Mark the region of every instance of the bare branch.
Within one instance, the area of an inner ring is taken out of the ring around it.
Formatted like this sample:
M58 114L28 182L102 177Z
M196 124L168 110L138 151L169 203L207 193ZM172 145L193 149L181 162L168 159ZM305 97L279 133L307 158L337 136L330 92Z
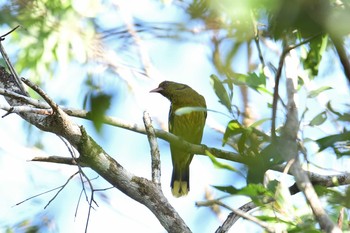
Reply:
M50 107L48 104L42 101L34 99L30 97L20 94L11 91L3 88L0 88L0 95L6 96L17 100L22 102L25 103L38 107L38 108L49 109Z
M235 212L231 212L228 216L224 223L214 232L217 233L225 233L229 231L230 229L236 222L241 216L236 214ZM248 202L238 209L246 213L251 210L255 208L257 206L252 202Z
M70 157L52 156L48 156L50 157L35 157L29 161L41 162L45 162L54 163L70 165L77 165L76 160Z
M342 232L332 221L327 214L323 208L319 198L318 197L306 172L302 168L299 160L298 153L297 134L299 129L298 112L295 102L297 78L297 73L295 72L297 69L297 65L295 57L292 53L288 61L288 66L286 70L287 81L286 84L288 102L287 107L287 117L286 122L283 129L282 138L284 146L283 154L285 161L294 160L293 164L291 166L291 171L296 181L298 188L302 191L306 198L318 222L323 230L327 232Z
M337 224L340 229L342 228L344 219L344 212L345 208L343 206L339 212L339 215L337 220Z
M3 118L12 113L20 114L21 113L34 113L42 115L49 115L53 112L51 110L45 109L37 108L29 106L6 106L0 105L0 109L7 111L7 113L1 117Z
M149 143L151 148L152 171L152 180L155 184L161 188L161 164L159 150L157 140L157 138L155 134L155 131L152 125L152 121L149 115L145 110L144 112L143 119L148 138Z

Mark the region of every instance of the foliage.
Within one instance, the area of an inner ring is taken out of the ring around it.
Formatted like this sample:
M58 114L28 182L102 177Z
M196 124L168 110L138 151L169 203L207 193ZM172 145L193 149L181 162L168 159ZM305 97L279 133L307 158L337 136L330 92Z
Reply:
M15 1L4 4L1 8L0 22L9 22L8 26L13 27L21 25L20 31L13 34L10 38L11 43L16 44L19 49L14 63L18 72L21 72L30 70L32 77L36 82L43 81L45 76L52 75L58 64L63 75L67 73L64 70L68 68L69 61L77 61L81 63L86 63L89 50L87 50L92 42L94 30L91 20L85 17L73 7L73 1L65 1L56 0L52 1Z

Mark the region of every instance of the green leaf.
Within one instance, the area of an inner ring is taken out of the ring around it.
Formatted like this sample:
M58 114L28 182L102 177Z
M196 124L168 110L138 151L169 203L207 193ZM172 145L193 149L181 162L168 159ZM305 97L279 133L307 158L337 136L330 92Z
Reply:
M254 128L262 124L267 121L271 120L271 118L264 118L262 119L257 121L250 125L249 127L253 127Z
M332 135L316 140L316 142L320 148L319 151L321 151L329 147L334 147L335 144L339 142L343 142L348 141L350 140L350 132L344 132L344 133Z
M250 197L251 197L268 194L269 195L273 194L261 184L250 184L240 189L238 189L232 186L212 186L214 187L221 190L221 191L226 190L225 192L229 192L230 194L243 195Z
M312 75L315 76L318 74L318 70L323 54L325 51L327 46L328 40L328 36L326 35L321 37L317 37L314 39L309 43L310 48L306 58L303 62L304 68L310 70Z
M198 111L201 112L206 112L207 110L206 108L200 107L184 107L177 109L175 112L176 115L180 116L185 114L189 114L189 113Z
M346 113L342 114L341 116L339 116L338 120L341 121L350 121L350 114Z
M97 132L101 132L105 114L109 107L110 107L111 101L111 96L103 93L100 93L95 95L91 95L90 101L91 109L90 116L94 126L97 131Z
M227 91L222 83L216 75L213 74L210 76L212 85L216 94L219 99L219 102L225 106L231 114L232 112L231 100Z
M334 114L338 116L341 116L342 114L334 110L332 106L330 101L328 101L328 103L326 105L327 109L329 110Z
M245 195L251 197L262 195L271 195L272 193L261 184L250 184L240 190L238 193L238 194Z
M231 120L228 124L227 126L224 134L222 146L224 146L227 142L229 138L235 135L240 134L244 131L244 129L241 125L237 120Z
M317 96L321 93L327 90L333 89L331 88L333 87L325 86L323 87L321 87L315 90L310 91L307 97L309 98L313 98Z
M342 191L343 192L334 191L331 196L330 194L329 201L329 202L334 204L343 206L347 208L350 208L350 186L348 186L345 191L346 192Z
M338 120L341 121L350 121L350 114L346 113L343 114L337 111L335 111L331 105L330 101L329 101L326 106L328 110L332 112L334 114L338 116Z
M262 73L259 74L259 75L255 73L242 74L238 73L231 73L233 74L228 74L228 77L234 84L239 85L246 85L257 91L262 90L264 90L264 88L266 85L266 76Z
M245 148L247 147L245 147L247 139L247 135L245 131L244 131L239 139L237 144L238 150L238 152L242 155L246 155L246 153L244 152L246 152Z
M327 115L325 111L323 112L322 112L317 115L311 120L309 125L312 126L318 126L324 123L327 119Z
M230 186L211 186L223 192L225 192L231 194L235 194L237 193L239 189L234 188L236 187Z
M212 186L215 188L221 191L228 193L232 195L241 195L246 196L251 198L253 202L257 205L262 205L272 198L273 198L274 194L267 189L261 184L250 184L240 189L238 189L232 186Z
M210 153L210 152L206 150L205 152L206 154L210 159L214 165L216 167L221 169L225 169L230 171L237 172L237 170L233 167L227 164L219 162L214 155Z

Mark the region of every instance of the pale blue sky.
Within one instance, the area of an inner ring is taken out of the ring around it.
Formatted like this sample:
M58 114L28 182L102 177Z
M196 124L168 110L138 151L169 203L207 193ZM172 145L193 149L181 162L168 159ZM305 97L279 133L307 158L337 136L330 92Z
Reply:
M0 196L0 210L0 229L21 219L33 218L35 213L53 216L56 222L52 232L83 232L87 213L87 205L83 197L80 202L77 217L74 217L81 189L80 179L75 179L44 211L43 208L55 192L37 198L18 206L12 207L17 203L29 197L61 185L77 169L67 166L27 162L27 159L42 153L35 149L26 147L27 132L21 119L13 114L0 121L1 132L9 132L0 136L0 174L3 186ZM152 38L143 41L144 47L151 61L153 76L151 81L141 76L127 78L137 83L134 96L114 75L103 73L95 73L96 77L108 83L107 91L113 93L118 92L114 99L109 115L134 123L142 124L143 111L147 110L152 117L166 123L168 115L169 102L160 95L148 93L162 80L171 80L188 84L200 93L205 96L208 108L226 113L225 108L219 104L209 80L211 74L216 73L209 59L211 48L207 47L207 35L197 35L193 41L181 41ZM223 194L209 186L211 185L226 185L230 183L240 188L245 185L244 179L232 173L215 169L208 158L204 156L195 156L191 165L191 190L188 196L178 199L172 197L169 186L172 167L170 157L168 143L159 139L162 168L162 188L166 196L188 225L193 232L214 232L221 224L220 220L206 207L198 208L194 206L195 201L202 201L205 189L209 190L218 197ZM116 231L127 228L129 232L166 232L149 210L115 189L104 192L109 198L105 199L97 194L96 200L99 205L92 213L89 226L89 232L100 232L101 228ZM121 129L108 126L104 127L103 135L97 135L90 122L73 118L73 120L85 126L87 130L104 149L128 170L136 175L148 178L151 176L149 148L146 136ZM82 84L85 73L73 65L63 74L58 72L55 78L46 82L45 91L56 100L68 100L67 106L81 108L84 91ZM125 1L124 10L128 13L125 17L132 16L151 22L157 21L161 22L184 21L184 15L174 6L162 6L155 1L142 1L131 0ZM323 62L320 82L309 84L313 88L324 84L337 88L326 93L343 102L348 97L348 85L339 70L338 62L330 51ZM210 125L218 124L225 127L230 118L209 111L207 124L202 142L208 146L221 148L222 135L211 129ZM44 132L42 139L46 155L56 155L69 156L68 151L58 137ZM258 119L270 116L270 111L267 107L268 96L251 92L251 106ZM321 111L328 99L329 95L321 96L319 101L304 102L302 90L300 107L307 105L315 113ZM115 9L108 12L103 12L100 16L105 25L112 27L119 23L120 17L115 14ZM247 73L247 60L242 50L240 59L233 62L233 66L237 72ZM251 224L239 222L230 231L252 232L258 228ZM225 202L234 208L238 208L249 199L240 197L232 197ZM314 138L325 135L329 127L325 126L322 131L308 128L306 132ZM325 153L317 158L317 161L324 160L329 167L340 166ZM277 56L272 54L263 46L265 59L277 66ZM104 188L111 187L99 177L94 183L97 187ZM234 104L241 106L240 95L236 88ZM93 171L85 169L91 179L97 176ZM279 111L279 120L283 123L284 111ZM31 137L36 137L39 130L33 129ZM318 149L313 145L308 146L313 153ZM228 211L223 210L222 219L226 218ZM337 76L337 82L332 81L329 77ZM281 91L283 94L285 88L282 81ZM76 1L78 5L85 1ZM11 54L11 46L7 50ZM342 166L348 166L346 161ZM161 127L155 123L156 128ZM334 74L335 69L338 73Z

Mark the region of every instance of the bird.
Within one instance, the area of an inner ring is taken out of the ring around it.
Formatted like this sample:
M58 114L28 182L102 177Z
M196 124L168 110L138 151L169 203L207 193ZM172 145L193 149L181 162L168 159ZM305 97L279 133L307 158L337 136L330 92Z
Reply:
M206 109L206 102L203 96L198 93L186 84L169 81L162 81L158 87L150 91L151 92L160 94L167 98L171 103L169 112L168 127L169 132L193 144L200 144L202 139L207 114ZM172 193L174 197L180 197L188 194L190 187L189 179L190 169L190 164L194 155L183 148L172 144L170 144L170 148L173 168L172 176L170 185L172 189ZM197 109L181 115L175 113L177 110L184 107L200 107L201 109Z

